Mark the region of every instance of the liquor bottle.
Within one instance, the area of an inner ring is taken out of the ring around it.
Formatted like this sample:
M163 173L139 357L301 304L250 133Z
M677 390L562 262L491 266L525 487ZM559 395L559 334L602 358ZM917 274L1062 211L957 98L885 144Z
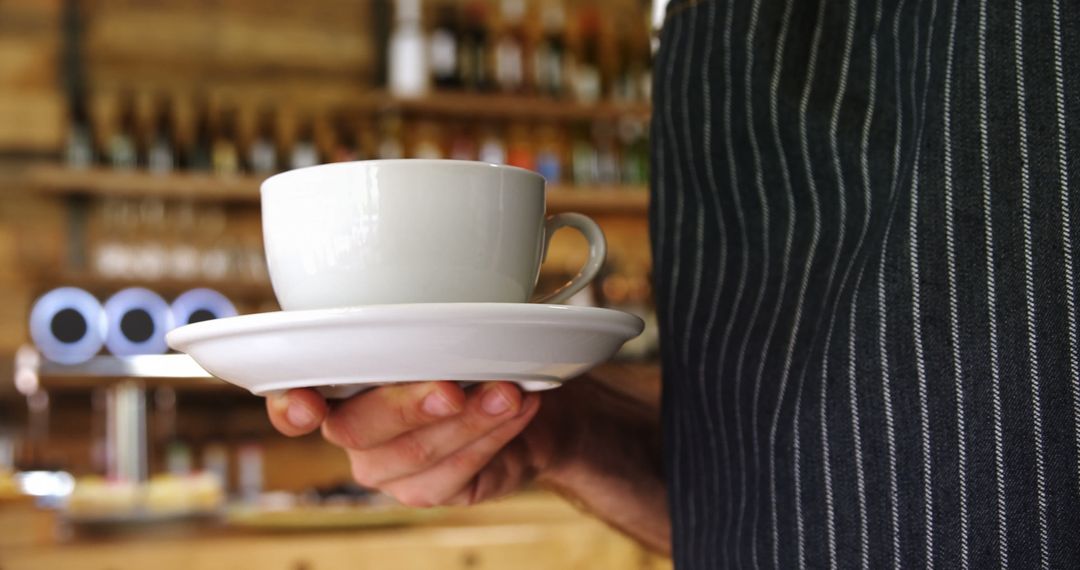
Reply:
M394 159L403 158L405 154L404 144L402 138L402 120L399 114L393 113L388 113L381 118L380 131L380 137L376 152L378 159Z
M68 167L77 169L88 168L94 161L93 145L89 123L89 118L85 102L81 97L73 97L70 105L69 129L65 149L65 161Z
M502 29L499 38L495 44L494 57L494 63L495 81L501 91L510 93L521 91L524 85L524 56L526 40L522 22L526 8L524 0L501 0Z
M316 115L312 124L312 140L315 147L318 162L328 161L333 161L340 142L339 133L334 127L329 117L325 113L320 113Z
M618 184L620 177L619 159L614 129L611 124L597 121L593 126L592 132L596 153L597 175L596 182L600 184Z
M293 142L289 164L291 169L301 168L318 164L319 160L318 152L313 139L312 125L310 120L301 120L296 139Z
M395 27L389 42L389 85L391 93L399 97L416 97L425 94L428 88L429 73L427 63L425 40L421 30L421 13L420 0L396 0Z
M187 167L196 171L209 171L212 167L212 147L213 143L212 110L208 100L204 97L200 97L196 102L194 109L195 117L195 127L192 139L187 154Z
M336 133L332 155L333 162L346 162L359 160L361 155L359 151L358 136L358 130L348 121L342 119L335 122L339 127Z
M601 98L603 90L600 61L599 17L594 10L585 9L580 13L579 28L581 45L579 53L574 61L573 90L576 98L583 103L595 103Z
M135 138L136 122L134 102L130 94L124 94L119 100L120 116L119 125L117 129L112 135L109 142L109 158L112 167L117 170L129 170L137 167L137 152Z
M175 168L176 162L176 157L173 145L175 131L173 127L172 106L167 98L162 97L157 105L155 127L147 156L147 166L149 171L158 174L167 174Z
M554 97L558 97L562 95L564 88L564 71L566 52L564 39L565 27L565 17L564 8L561 0L544 2L541 15L542 27L542 35L534 53L533 74L533 83L539 92Z
M239 446L237 450L237 486L241 499L249 503L255 503L263 491L264 479L264 464L262 447L257 443L253 441Z
M250 146L248 154L248 167L252 173L263 175L271 174L277 170L277 153L274 128L274 115L272 109L265 108L260 111L257 121L256 135Z
M466 160L475 161L478 157L477 141L471 134L467 128L467 125L456 125L452 130L453 133L450 144L450 158L457 160Z
M220 125L213 140L212 153L213 172L220 176L229 176L236 175L239 171L239 153L237 147L236 115L234 109L226 109L221 116Z
M365 160L378 157L379 134L377 130L373 125L371 117L363 116L358 119L355 124L355 138L357 146L356 151L359 159Z
M442 89L453 89L461 86L458 67L458 40L460 32L454 6L449 4L442 4L438 6L435 26L431 33L429 43L429 59L433 82L436 87Z
M549 184L557 184L561 182L562 174L562 152L559 146L559 137L556 128L552 126L545 126L538 132L539 145L535 160L536 171L544 177Z
M513 166L535 171L537 166L533 146L531 142L528 129L522 124L518 124L511 127L509 135L509 142L507 150L507 164Z
M588 185L597 184L599 177L599 169L597 152L595 147L586 127L581 127L576 131L572 147L572 162L574 185Z
M498 132L493 126L489 126L484 130L479 149L479 161L495 164L505 164L507 159L507 153L505 144Z
M473 1L466 5L462 13L464 18L459 46L459 72L460 78L465 88L472 91L484 91L490 88L491 76L489 62L489 45L486 6L484 2Z
M645 122L637 119L624 118L619 125L619 137L621 145L621 176L623 184L634 185L645 185L648 181L648 145L646 133L647 126Z
M431 122L422 122L416 125L416 138L412 148L412 156L416 158L427 159L440 159L445 157L442 147L439 130L437 126Z

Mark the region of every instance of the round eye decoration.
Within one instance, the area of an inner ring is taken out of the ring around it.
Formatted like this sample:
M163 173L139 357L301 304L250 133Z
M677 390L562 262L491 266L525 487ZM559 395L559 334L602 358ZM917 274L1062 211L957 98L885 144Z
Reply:
M109 351L116 356L125 356L145 354L164 354L168 349L164 336L172 327L172 315L169 304L155 293L145 288L127 288L116 293L108 299L104 305L105 316L108 324L108 333L105 343Z
M31 338L44 357L53 362L68 365L78 364L89 360L101 350L106 338L108 328L103 307L95 297L86 291L75 287L61 287L48 292L35 301L31 311L29 325Z
M187 291L176 298L172 304L173 323L178 327L203 321L236 316L237 312L236 307L225 296L218 292L207 288L198 288Z

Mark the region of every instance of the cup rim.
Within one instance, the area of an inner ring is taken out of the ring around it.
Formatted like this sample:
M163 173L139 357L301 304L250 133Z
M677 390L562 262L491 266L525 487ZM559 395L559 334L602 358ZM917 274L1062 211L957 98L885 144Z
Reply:
M515 166L482 161L449 159L400 158L396 159L379 159L332 162L292 169L277 173L264 179L260 186L260 193L266 192L270 186L276 186L282 181L298 176L302 176L311 170L332 168L337 169L344 169L352 166L406 163L418 166L427 165L448 166L458 168L470 168L474 169L491 168L496 170L516 172L532 177L540 179L541 183L546 184L546 179L537 172Z

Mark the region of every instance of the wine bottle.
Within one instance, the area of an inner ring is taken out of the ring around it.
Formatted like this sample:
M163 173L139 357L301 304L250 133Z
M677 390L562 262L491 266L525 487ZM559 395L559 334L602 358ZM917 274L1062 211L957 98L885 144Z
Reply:
M502 29L498 40L495 44L494 61L495 81L501 91L511 93L521 91L524 85L524 55L526 39L522 24L525 12L525 0L501 0Z
M214 173L220 176L231 176L239 173L239 153L237 147L237 134L235 109L227 109L222 112L220 120L220 126L216 131L213 141L212 152L212 161Z
M433 82L438 89L453 89L461 86L458 65L458 43L460 32L453 4L440 4L437 10L436 21L429 40L429 59Z
M485 2L474 1L467 4L463 12L463 22L459 53L459 61L461 81L466 89L472 91L486 91L490 88L491 75L489 68L489 53L488 24Z
M137 152L135 140L136 123L134 101L130 93L124 93L119 100L119 123L109 142L110 165L117 170L129 170L137 167Z
M290 155L290 168L294 169L317 165L319 161L318 151L314 143L313 134L313 127L310 119L305 119L301 121L296 138L293 142L292 151Z
M147 164L148 170L156 174L167 174L173 170L176 162L173 144L175 130L172 118L172 107L168 98L162 97L156 107L156 117L155 126L147 157Z
M533 73L534 77L533 82L539 92L554 97L558 97L562 95L564 88L564 71L566 52L564 39L565 27L565 15L562 1L543 2L541 18L542 24L542 35L534 53Z
M256 135L249 149L248 165L250 172L261 175L271 174L277 170L277 153L274 128L274 115L272 109L265 108L260 111L257 121Z
M427 63L425 40L421 31L421 9L419 0L396 0L395 28L390 38L389 53L389 85L391 93L399 97L416 97L425 94L428 88L429 73Z
M197 101L194 108L195 118L195 130L188 150L187 167L196 171L209 171L212 167L212 147L213 143L212 110L206 97L200 97Z
M574 63L573 88L575 96L578 100L584 103L595 103L601 98L603 90L600 60L599 16L592 10L584 9L580 14L580 21L579 28L581 36L581 43L580 52Z

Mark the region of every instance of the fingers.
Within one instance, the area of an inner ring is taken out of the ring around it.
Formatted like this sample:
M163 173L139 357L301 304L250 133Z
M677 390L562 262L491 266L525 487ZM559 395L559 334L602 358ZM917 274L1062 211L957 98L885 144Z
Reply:
M465 392L454 382L425 382L419 383L389 385L362 393L343 402L329 414L322 426L322 433L329 442L347 449L364 450L383 444L408 432L457 414L464 408Z
M477 388L469 397L463 412L447 419L403 434L384 444L349 454L354 476L360 484L370 487L378 487L390 481L418 473L432 466L512 420L521 412L522 397L518 388L508 383L490 383Z
M292 437L304 435L313 431L321 424L327 415L328 407L324 398L312 389L303 388L289 390L283 393L271 395L266 398L267 413L273 426L284 435Z
M520 483L527 467L524 454L512 454L508 449L505 461L493 465L490 472L486 468L496 455L525 428L538 411L540 400L538 395L532 393L523 400L521 410L518 415L429 468L412 475L383 484L380 488L408 506L425 507L447 504L451 501L470 503L486 498L475 491L494 493L515 487Z

